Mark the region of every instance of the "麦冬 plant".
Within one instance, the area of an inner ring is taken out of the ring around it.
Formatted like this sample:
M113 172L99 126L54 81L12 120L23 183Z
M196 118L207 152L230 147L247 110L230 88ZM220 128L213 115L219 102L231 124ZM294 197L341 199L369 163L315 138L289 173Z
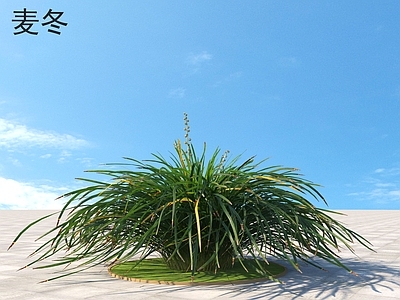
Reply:
M158 154L153 154L153 159L142 162L128 157L126 163L110 164L114 167L121 166L123 170L108 169L89 171L109 177L111 181L80 179L91 185L66 193L62 197L69 199L59 213L59 223L42 236L45 241L35 252L37 256L28 266L47 261L50 257L57 257L56 261L37 268L61 266L67 267L62 274L50 279L59 278L99 264L118 264L140 257L138 263L154 253L159 254L171 269L189 271L193 277L199 270L216 272L232 267L234 262L242 264L246 257L268 262L269 257L277 257L287 261L299 271L298 260L320 267L309 258L315 256L350 271L340 260L335 251L342 247L353 250L350 244L356 241L372 250L368 241L328 215L331 211L315 207L306 197L326 201L317 190L318 185L302 178L296 169L277 166L261 167L262 162L254 163L254 156L240 163L240 156L228 160L228 152L221 154L218 148L206 159L206 145L198 155L189 138L189 121L185 113L185 150L179 140L174 143L175 152L168 160ZM26 230L42 219L38 219L26 227L16 238L15 243Z

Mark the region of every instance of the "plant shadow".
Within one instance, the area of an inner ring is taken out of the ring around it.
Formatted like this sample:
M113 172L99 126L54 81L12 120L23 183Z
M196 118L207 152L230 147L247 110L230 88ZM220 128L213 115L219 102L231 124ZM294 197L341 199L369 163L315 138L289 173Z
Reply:
M288 268L287 274L282 278L283 284L275 284L271 282L258 283L241 287L240 291L238 290L227 293L225 295L229 294L233 297L242 295L249 299L277 299L282 296L286 296L291 299L298 299L311 296L316 299L327 299L333 297L345 299L353 295L362 289L364 294L372 295L375 293L380 296L385 295L395 294L400 287L400 267L386 262L356 261L353 259L342 259L343 263L355 272L358 275L350 274L344 270L338 267L329 265L327 263L319 262L327 271L317 269L307 265L302 266L302 274L283 262L279 262Z
M245 284L234 284L215 286L177 286L155 285L141 285L140 291L136 290L135 293L158 294L168 295L172 298L176 297L175 293L201 293L205 295L209 292L212 299L217 298L227 299L232 298L257 300L258 299L329 299L333 297L337 299L347 299L359 292L363 295L385 297L389 298L398 296L396 291L400 290L400 267L392 263L364 261L357 261L353 259L345 259L341 260L358 275L350 274L344 270L338 267L332 266L327 263L321 262L318 263L326 269L325 271L306 265L301 265L302 273L300 273L284 262L278 260L274 261L287 267L288 271L286 275L281 278L282 284L271 281L262 281L257 283ZM119 295L133 293L128 290L123 292L119 291L114 294Z

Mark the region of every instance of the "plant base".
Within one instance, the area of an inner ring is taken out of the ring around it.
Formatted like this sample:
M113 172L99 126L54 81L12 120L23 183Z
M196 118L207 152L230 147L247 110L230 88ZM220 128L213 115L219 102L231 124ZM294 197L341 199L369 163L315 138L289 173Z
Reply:
M233 284L238 284L249 283L277 278L286 274L286 268L278 264L271 262L266 266L269 274L263 274L257 270L256 263L254 259L246 259L244 263L249 272L245 271L239 262L235 264L233 268L225 271L219 271L216 275L212 272L197 272L192 279L191 272L184 272L169 269L163 259L158 258L146 259L137 266L135 261L127 262L111 267L109 270L110 275L116 278L135 282L155 284L178 285L210 285Z

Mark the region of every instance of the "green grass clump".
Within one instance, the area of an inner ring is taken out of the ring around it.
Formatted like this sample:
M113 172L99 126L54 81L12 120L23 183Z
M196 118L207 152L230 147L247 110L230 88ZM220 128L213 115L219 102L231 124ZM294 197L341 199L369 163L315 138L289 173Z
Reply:
M202 271L196 272L194 277L189 270L189 272L175 270L171 270L166 263L164 259L161 258L145 259L139 263L136 261L131 261L116 265L110 268L109 272L115 277L122 279L136 281L151 283L172 284L217 284L236 283L251 282L279 277L285 274L286 268L278 264L271 262L267 263L263 261L256 261L252 259L244 259L243 263L246 269L239 263L235 263L233 267L229 269L215 273Z
M43 243L35 252L35 258L26 266L41 265L37 268L64 267L62 274L50 279L60 278L100 264L124 263L140 256L143 262L153 254L161 255L169 269L187 271L194 277L205 271L215 274L230 270L233 260L245 270L244 260L249 257L258 262L265 261L257 267L266 274L268 258L272 256L287 261L300 272L298 261L303 261L317 267L315 256L350 271L341 261L337 253L342 247L353 251L351 244L357 241L371 250L369 242L358 234L330 216L335 212L315 207L310 200L327 202L317 190L318 185L303 178L297 169L278 166L260 166L265 161L255 162L254 156L244 161L240 156L230 159L228 151L221 155L219 148L207 155L205 144L201 154L197 153L189 137L189 122L185 114L185 148L178 139L174 145L175 152L167 159L159 154L154 154L152 159L145 161L127 158L125 163L117 163L101 170L90 171L107 178L109 180L80 179L89 185L62 195L68 201L58 214L59 220L55 226L39 238ZM47 215L27 225L15 238L14 243L32 226L52 215ZM41 264L56 256L56 261Z

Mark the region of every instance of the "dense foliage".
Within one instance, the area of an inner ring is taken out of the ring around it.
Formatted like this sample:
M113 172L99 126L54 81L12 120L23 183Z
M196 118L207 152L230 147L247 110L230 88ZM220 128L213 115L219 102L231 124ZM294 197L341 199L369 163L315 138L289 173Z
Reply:
M53 279L68 275L98 264L114 264L137 258L146 259L150 254L157 253L163 257L171 269L192 271L193 277L198 270L215 271L230 268L234 261L242 262L245 257L251 257L266 261L271 256L282 258L298 269L298 259L319 267L309 258L316 256L350 271L340 260L336 253L340 246L352 250L350 244L357 241L370 249L368 241L332 218L329 211L315 207L306 197L326 202L317 189L317 185L303 178L295 169L276 166L261 168L261 163L254 163L253 157L239 164L240 157L229 160L227 151L221 155L219 148L206 159L206 146L199 156L190 142L188 120L185 115L186 133L184 150L179 140L174 144L175 152L168 160L159 155L154 155L152 160L142 162L129 158L122 164L112 164L112 169L89 171L109 177L112 181L82 179L91 185L62 195L69 199L59 214L59 223L40 238L46 239L36 252L37 257L27 266L36 265L55 256L55 261L48 263L43 267L67 266L63 273ZM50 215L29 224L16 238L15 243L28 228ZM123 170L114 170L118 165Z

